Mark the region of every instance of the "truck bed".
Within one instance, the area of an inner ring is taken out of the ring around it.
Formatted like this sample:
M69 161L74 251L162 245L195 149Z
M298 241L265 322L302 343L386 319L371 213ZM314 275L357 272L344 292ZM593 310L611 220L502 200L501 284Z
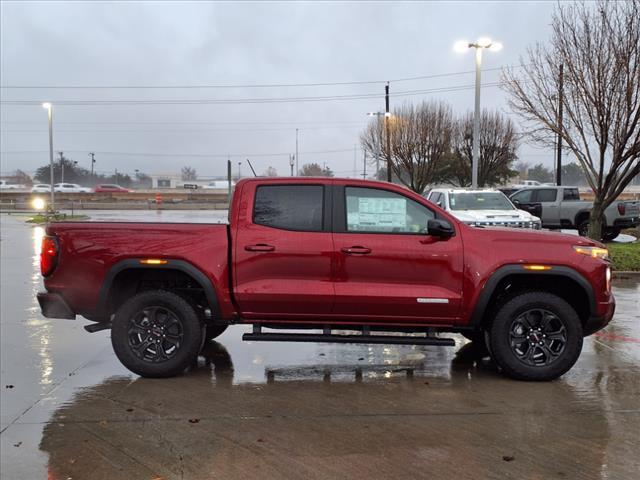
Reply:
M220 224L98 222L61 222L47 225L46 234L58 237L59 247L58 267L47 279L47 287L50 292L64 292L66 301L80 314L91 317L100 314L93 310L98 303L100 291L108 271L117 263L129 259L158 259L169 258L182 260L197 267L222 292L228 291L228 225Z

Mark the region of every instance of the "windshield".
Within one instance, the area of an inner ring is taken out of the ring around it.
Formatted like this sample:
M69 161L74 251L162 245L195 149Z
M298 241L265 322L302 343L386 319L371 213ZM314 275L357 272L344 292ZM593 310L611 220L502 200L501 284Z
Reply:
M473 193L451 193L449 198L450 202L450 208L453 210L511 210L515 209L505 195L500 192L477 192Z

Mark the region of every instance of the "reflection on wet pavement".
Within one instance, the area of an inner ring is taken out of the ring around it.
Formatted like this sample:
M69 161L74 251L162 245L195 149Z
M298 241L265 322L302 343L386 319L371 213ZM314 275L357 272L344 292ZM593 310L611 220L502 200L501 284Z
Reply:
M22 220L1 216L1 417L2 479L90 479L329 478L630 478L637 478L640 462L637 452L640 423L640 284L634 280L616 281L614 291L619 305L613 322L601 335L588 338L578 364L562 379L549 383L514 382L499 375L491 362L480 357L473 346L459 336L456 348L409 346L250 343L240 341L244 327L233 327L211 344L186 376L162 380L140 379L123 368L112 353L107 331L87 335L82 328L84 321L48 320L40 316L34 294L41 288L37 257L42 228L23 225Z

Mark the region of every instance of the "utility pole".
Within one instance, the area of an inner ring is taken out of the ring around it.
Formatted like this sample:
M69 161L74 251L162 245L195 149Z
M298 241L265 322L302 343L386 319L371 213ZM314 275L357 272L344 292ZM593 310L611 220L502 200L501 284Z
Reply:
M230 158L228 158L227 163L227 169L228 191L228 199L229 209L231 204L232 190L231 183L232 185L232 166Z
M363 179L366 179L367 173L366 169L367 163L367 153L368 152L364 151L363 169Z
M557 151L556 174L556 185L561 187L562 181L562 175L561 171L562 165L562 140L563 118L563 64L560 64L559 68L558 89L558 108L557 121L559 129L559 132L557 136Z
M55 213L55 204L54 181L54 170L53 147L53 132L52 128L53 116L53 107L50 102L46 102L42 105L48 112L48 120L49 142L50 175L50 210Z
M354 144L354 158L353 156L354 161L353 163L354 165L354 169L353 174L354 174L354 178L357 178L357 151L356 153L357 146L358 145Z
M299 130L300 129L296 128L296 149L295 153L296 171L296 176L299 175L299 155L298 146L299 142L298 141L298 136Z
M387 159L387 181L390 182L392 181L391 166L391 150L389 130L389 115L390 117L389 108L389 82L386 83L385 90L385 127L386 137Z
M90 152L89 155L91 158L91 174L90 178L93 183L94 178L94 174L95 154L94 152Z
M56 152L60 155L61 174L61 183L64 183L64 169L63 152L61 151Z

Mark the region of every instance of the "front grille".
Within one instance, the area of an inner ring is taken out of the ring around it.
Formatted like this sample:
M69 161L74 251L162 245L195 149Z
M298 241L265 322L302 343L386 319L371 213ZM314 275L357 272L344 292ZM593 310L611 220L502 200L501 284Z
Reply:
M540 229L540 222L534 222L525 221L515 222L492 221L482 221L472 223L477 226L488 227L495 226L500 227L519 228L536 229Z

